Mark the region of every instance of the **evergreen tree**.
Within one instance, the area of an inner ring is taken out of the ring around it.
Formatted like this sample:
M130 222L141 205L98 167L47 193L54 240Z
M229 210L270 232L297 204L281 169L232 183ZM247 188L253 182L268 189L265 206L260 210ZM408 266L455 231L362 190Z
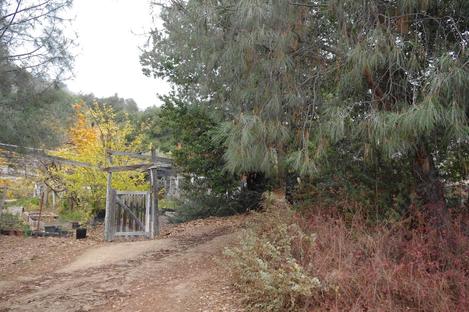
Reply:
M335 70L333 74L338 81L333 98L328 102L322 132L334 140L349 137L361 142L366 152L380 151L389 159L411 159L417 194L429 214L438 219L444 218L445 203L443 186L435 162L439 154L445 153L451 144L467 144L469 137L468 117L469 111L469 56L467 49L469 34L469 3L464 1L330 1L329 18L334 21L338 38Z
M163 31L153 33L153 48L142 55L142 63L146 73L168 78L175 84L180 96L189 102L200 102L209 107L219 120L224 121L221 136L227 147L225 155L228 169L233 172L263 172L269 175L284 174L287 155L292 151L307 150L311 120L318 104L313 102L318 96L307 84L318 79L312 70L321 63L316 56L317 50L307 38L312 38L325 30L313 19L306 20L310 13L307 7L292 5L285 1L171 1L172 5L162 8L162 17L165 22Z
M267 174L283 176L288 169L303 174L314 173L320 167L328 148L334 148L345 142L361 147L355 157L360 160L377 159L399 161L410 161L417 194L427 208L441 218L445 211L444 191L435 161L442 161L448 148L468 143L468 90L469 86L467 42L469 38L469 3L463 0L429 1L400 0L384 1L325 0L321 1L205 1L195 0L181 1L175 0L161 9L164 29L153 32L153 47L141 56L145 73L168 78L174 84L181 99L205 105L224 122L220 136L226 147L227 168L235 172L261 171Z
M72 110L71 103L74 101L61 82L62 78L71 69L72 59L69 48L74 42L64 34L64 27L66 20L62 15L71 4L73 0L0 0L0 142L24 145L57 145L62 141Z
M42 85L36 86L39 82L31 78L14 92L4 94L0 93L0 142L26 146L44 146L53 147L63 143L66 139L66 130L73 120L73 112L72 105L76 99L61 86L53 86L45 87Z

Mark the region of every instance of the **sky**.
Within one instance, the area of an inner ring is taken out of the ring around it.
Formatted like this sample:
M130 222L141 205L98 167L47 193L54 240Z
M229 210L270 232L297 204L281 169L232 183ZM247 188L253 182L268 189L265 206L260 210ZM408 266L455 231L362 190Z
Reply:
M152 21L149 4L149 0L75 0L71 15L76 18L72 23L72 28L78 34L75 62L74 77L66 83L71 92L90 94L91 93L98 97L108 97L117 93L120 97L134 99L141 110L153 105L162 105L156 94L168 94L170 88L168 83L159 79L145 77L142 73L139 61L140 49L146 42L148 32L152 25Z

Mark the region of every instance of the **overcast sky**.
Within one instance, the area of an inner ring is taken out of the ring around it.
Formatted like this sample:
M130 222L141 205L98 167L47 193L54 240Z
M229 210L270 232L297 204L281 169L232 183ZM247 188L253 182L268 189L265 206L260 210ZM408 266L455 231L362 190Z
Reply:
M66 83L70 90L79 93L93 93L99 97L113 96L116 92L122 98L133 98L141 109L154 105L161 105L156 94L167 94L169 90L169 84L164 81L146 77L142 74L139 59L140 49L147 38L146 34L152 25L148 0L75 0L72 15L76 17L72 28L77 32L79 45L76 51L74 78Z

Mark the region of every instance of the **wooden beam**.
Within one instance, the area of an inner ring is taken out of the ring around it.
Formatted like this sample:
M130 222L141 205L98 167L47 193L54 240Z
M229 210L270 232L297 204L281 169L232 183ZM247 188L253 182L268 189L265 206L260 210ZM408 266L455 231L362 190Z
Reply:
M146 236L147 234L146 232L142 231L138 231L134 232L117 232L116 231L115 236Z
M146 195L149 193L146 191L116 191L116 194L119 195Z
M153 157L152 155L147 155L142 152L126 152L110 150L107 150L107 153L118 156L125 156L127 157L148 160L155 162L155 159L157 162L166 163L172 163L172 160L168 158L164 157L157 156Z
M102 168L103 171L110 172L130 171L131 171L143 168L147 169L148 168L154 165L150 163L141 163L139 164L127 165L123 166L119 166Z
M112 190L112 172L108 172L107 179L106 195L105 220L105 231L104 235L106 241L112 241L115 230L114 231L115 223L114 212L115 210L114 199L116 196L115 190ZM109 155L108 158L109 164L112 165L112 156Z
M87 163L78 161L71 160L56 156L46 155L36 155L36 158L44 159L63 164L68 165L79 167L84 167L88 168L99 169L98 167L92 164Z
M147 160L151 160L151 155L146 155L142 153L144 152L128 152L109 150L110 149L106 150L106 152L111 155L120 156L125 156L127 157L140 159Z
M151 192L147 192L146 198L145 201L145 231L147 234L147 238L149 238L151 237L151 233L150 229L151 225L150 215L151 207Z
M40 229L40 223L43 209L44 201L44 196L45 192L43 191L41 194L40 205L39 209L39 213L37 221L37 226L36 230L39 231Z
M159 216L158 197L159 192L158 179L158 171L156 167L153 167L150 171L150 177L152 197L152 202L150 214L150 218L151 222L150 221L151 238L154 238L155 236L159 236L160 232ZM156 161L156 152L154 148L152 150L152 156L155 163Z
M149 163L141 163L139 164L126 165L122 166L108 167L102 168L103 171L108 172L114 172L131 171L138 170L145 171L155 169L157 170L159 175L164 176L172 176L176 174L175 170L170 167L160 167L157 163L157 165Z
M161 168L157 168L157 172L159 177L169 177L167 176L173 177L177 176L177 174L176 170L172 169Z
M8 150L12 150L20 154L30 155L35 157L35 158L48 160L69 165L81 167L97 168L97 166L88 163L77 161L66 159L62 157L49 155L44 149L40 149L28 147L24 147L16 145L10 144L0 143L0 148Z
M114 155L131 157L144 159L154 161L151 163L143 163L123 166L109 167L102 168L101 170L108 172L129 171L140 169L147 170L151 167L154 166L158 167L158 170L165 169L172 169L172 160L164 157L145 155L139 153L123 152L108 150L109 155ZM7 150L13 150L21 154L31 155L38 159L43 159L72 166L92 168L95 169L101 169L94 165L89 163L66 159L62 157L50 155L46 153L46 150L28 147L24 147L10 144L0 143L0 148L3 148ZM162 175L166 175L166 173L161 171Z

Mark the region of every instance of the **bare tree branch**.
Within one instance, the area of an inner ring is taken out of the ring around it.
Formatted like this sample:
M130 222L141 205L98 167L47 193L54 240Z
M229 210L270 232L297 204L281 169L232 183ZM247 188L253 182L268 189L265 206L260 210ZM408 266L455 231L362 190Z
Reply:
M15 18L18 13L20 5L22 0L17 0L17 5L15 11L12 16L8 25L4 27L2 32L0 36L0 39L4 36L6 32L11 26Z
M10 55L6 57L2 58L4 59L8 59L21 58L25 56L29 56L35 53L45 46L42 45L31 51L19 54L14 55ZM1 61L1 57L0 59Z
M1 17L0 20L6 19L7 18L18 13L21 13L30 10L35 9L39 7L49 3L51 1L49 0L42 3L36 5L21 9L9 14L7 14Z

